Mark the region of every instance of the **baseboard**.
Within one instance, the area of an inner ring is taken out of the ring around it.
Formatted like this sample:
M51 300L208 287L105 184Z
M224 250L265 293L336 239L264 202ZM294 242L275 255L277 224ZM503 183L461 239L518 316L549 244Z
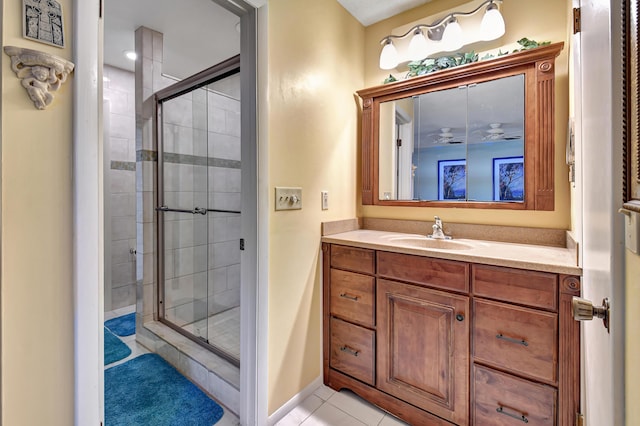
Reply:
M308 397L313 394L316 389L321 386L323 382L321 374L307 386L278 409L270 416L268 418L267 423L269 426L273 426L281 420L292 410Z

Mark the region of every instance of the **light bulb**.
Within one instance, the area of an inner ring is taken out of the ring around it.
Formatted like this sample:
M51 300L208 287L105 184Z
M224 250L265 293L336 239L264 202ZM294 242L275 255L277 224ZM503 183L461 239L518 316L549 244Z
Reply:
M409 58L412 60L419 60L427 57L429 48L428 43L421 29L416 29L415 33L410 42L408 50Z
M123 52L126 58L132 61L135 61L137 58L137 53L134 51L125 51Z
M488 41L496 39L502 36L505 32L505 22L496 4L492 3L487 8L487 9L481 23L481 36L483 40Z
M452 18L446 25L442 37L442 41L441 41L443 50L448 51L455 51L460 49L463 45L463 31L456 18Z
M381 53L379 65L381 69L387 70L395 68L399 64L398 58L398 54L396 49L391 40L392 39L387 39Z

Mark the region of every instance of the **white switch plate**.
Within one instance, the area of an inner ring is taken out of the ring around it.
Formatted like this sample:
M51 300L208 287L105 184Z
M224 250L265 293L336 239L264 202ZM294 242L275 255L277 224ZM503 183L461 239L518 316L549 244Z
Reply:
M322 210L328 210L329 206L328 205L328 191L321 191L321 202Z
M302 188L296 187L275 187L275 210L295 210L302 209Z

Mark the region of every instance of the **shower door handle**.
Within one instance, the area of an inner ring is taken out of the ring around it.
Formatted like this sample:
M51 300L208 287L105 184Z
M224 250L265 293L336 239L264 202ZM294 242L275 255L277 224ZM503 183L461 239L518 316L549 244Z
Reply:
M207 208L195 207L191 210L187 209L176 209L170 208L164 205L162 206L156 207L155 211L169 212L190 213L195 215L196 214L206 215L207 213Z

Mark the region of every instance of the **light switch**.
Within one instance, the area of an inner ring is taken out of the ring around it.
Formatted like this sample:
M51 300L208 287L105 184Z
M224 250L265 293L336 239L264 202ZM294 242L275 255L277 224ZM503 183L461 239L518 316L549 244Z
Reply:
M328 205L328 200L329 194L328 196L328 191L321 191L321 206L322 210L328 210L329 206Z
M275 210L293 210L302 209L302 188L296 187L275 187Z

